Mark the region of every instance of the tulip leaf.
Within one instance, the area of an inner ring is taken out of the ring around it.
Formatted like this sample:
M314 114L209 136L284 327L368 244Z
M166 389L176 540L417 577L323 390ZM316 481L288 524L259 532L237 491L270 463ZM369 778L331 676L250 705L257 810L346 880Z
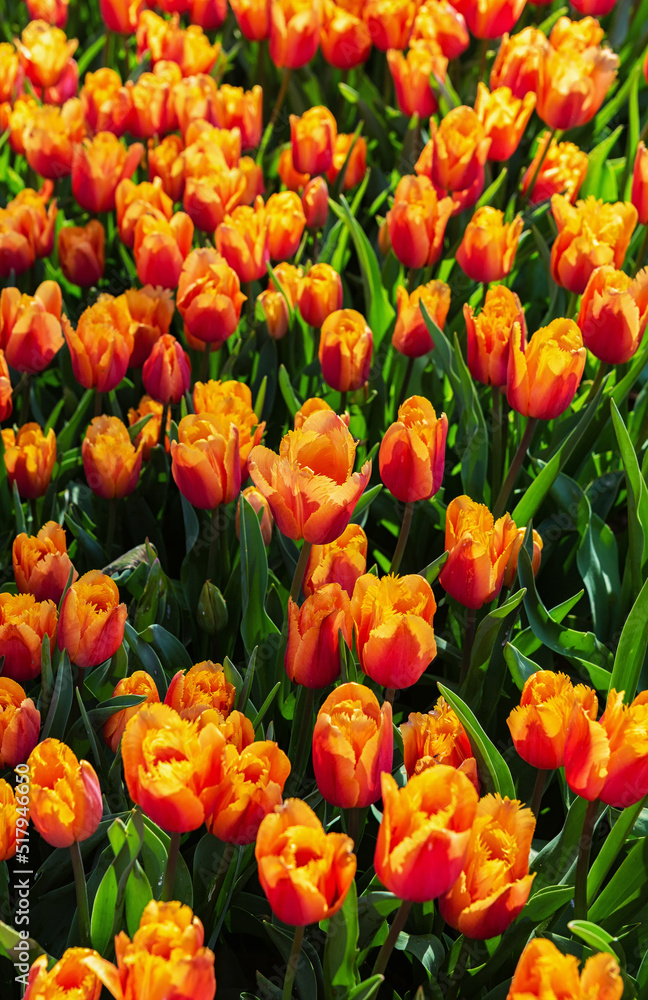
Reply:
M180 495L186 539L185 550L186 556L191 552L198 539L200 532L200 525L198 517L194 508L185 497L182 493Z
M613 947L618 943L616 939L601 927L591 921L575 919L568 923L569 930L586 942L586 944L597 952L607 952L612 954L616 958L620 957L618 948Z
M384 976L380 974L375 974L352 989L345 995L345 1000L373 1000L377 995L378 991L384 980Z
M646 564L648 560L648 490L640 468L635 450L615 401L611 399L612 420L626 477L628 516L628 557L634 594L638 595L643 582Z
M536 854L530 865L530 870L537 872L534 884L538 889L544 885L552 883L561 876L564 883L571 869L575 866L587 803L583 798L576 797L569 808L562 830Z
M588 164L586 176L579 193L579 197L583 199L591 195L597 198L602 197L600 189L603 181L604 169L612 149L623 131L623 126L619 125L614 132L595 147L588 155Z
M313 1000L318 994L317 985L317 979L310 956L306 952L306 948L302 945L298 963L295 974L294 987L301 1000ZM291 953L293 937L283 930L267 921L263 921L263 926L268 936L280 953L284 961L288 961Z
M435 936L431 934L417 935L400 932L394 947L400 951L404 951L415 956L430 977L436 977L445 956L445 950L441 941Z
M275 698L281 686L282 683L280 679L275 685L268 694L265 700L256 714L252 722L253 728L256 731L261 724L267 712Z
M140 704L146 700L146 695L128 694L130 695L118 695L106 701L101 703L86 713L88 721L92 726L97 727L102 726L109 717L127 708Z
M101 35L83 51L78 61L78 67L77 69L80 79L83 79L87 70L90 66L97 55L104 49L106 38L106 33Z
M624 701L629 704L634 698L641 673L646 657L646 651L648 647L648 579L644 584L625 622L615 656L609 688L624 692Z
M240 539L242 608L241 633L247 654L251 656L252 650L261 642L265 642L268 637L280 632L265 610L268 575L267 554L256 512L242 494L240 501Z
M78 509L75 504L71 504L68 511L65 515L65 523L83 551L89 565L94 566L103 566L105 563L105 556L103 548L97 540L76 519Z
M87 389L82 396L71 418L67 420L64 427L57 436L57 451L60 456L69 451L77 439L77 435L86 420L86 415L95 396L95 389Z
M152 676L162 700L165 696L168 686L168 680L159 658L149 644L144 641L138 634L130 623L126 620L124 631L124 637L129 649L129 661L133 657L138 664L138 669L143 669Z
M321 923L320 927L327 932L323 958L323 969L326 1000L338 1000L345 995L345 988L354 986L357 982L358 976L356 963L359 932L357 892L356 883L352 882L342 907L333 917Z
M589 870L587 881L587 895L590 902L595 898L608 872L614 863L643 808L647 801L646 797L634 805L623 810L618 817Z
M509 768L504 759L484 731L474 714L461 698L442 684L438 683L439 691L454 710L466 730L477 762L480 780L487 790L498 792L501 796L516 797L515 788Z
M158 624L152 624L141 635L142 639L153 647L160 661L167 672L172 675L179 670L189 669L193 665L193 661L184 644L174 635L162 626Z
M591 677L591 668L585 664L591 664L594 668L599 686L605 683L605 675L612 662L610 651L590 632L584 633L563 626L553 620L543 603L537 591L529 554L523 545L518 556L518 573L521 586L527 588L524 599L525 609L532 629L541 642L557 653L564 656L581 669L585 668Z
M26 527L23 508L18 489L17 481L14 480L12 492L13 492L13 503L15 518L16 530L16 534L26 533Z
M150 883L139 861L136 861L126 881L125 896L124 901L127 931L131 939L138 929L143 911L153 897Z
M235 707L244 714L248 704L256 667L258 648L256 645L250 655L241 689L237 694Z
M365 491L360 497L355 507L351 520L352 523L359 523L365 517L369 507L383 489L383 484L378 484Z
M527 628L516 634L512 641L513 645L526 656L530 655L541 647L542 643L531 628ZM553 621L557 623L561 623L582 598L584 591L582 590L550 610L549 614Z
M508 667L513 680L517 687L522 690L527 680L532 674L541 669L541 667L518 650L512 643L508 642L504 648L503 655Z
M646 882L648 874L648 837L644 837L634 843L624 860L609 881L595 898L588 912L588 918L597 923L610 918L619 908L626 907L635 909L645 904Z
M542 888L531 896L524 908L523 915L534 923L539 923L556 913L574 897L574 887L567 885L550 885Z
M73 699L73 681L70 661L67 653L64 649L60 659L50 703L46 718L40 736L41 740L51 737L64 741L65 731Z
M95 763L96 770L100 773L103 771L103 759L100 751L95 733L84 704L82 695L80 690L77 687L75 692L83 723L90 746Z
M491 669L491 662L501 650L517 617L519 607L525 595L523 588L509 597L501 606L490 612L480 623L477 629L471 653L469 671L460 689L461 697L477 711L482 701L482 696L486 694L488 685L486 679ZM498 696L501 689L501 683L494 686Z
M449 555L449 551L445 551L438 557L421 570L420 570L418 574L424 577L431 586L434 583L438 577L446 562Z

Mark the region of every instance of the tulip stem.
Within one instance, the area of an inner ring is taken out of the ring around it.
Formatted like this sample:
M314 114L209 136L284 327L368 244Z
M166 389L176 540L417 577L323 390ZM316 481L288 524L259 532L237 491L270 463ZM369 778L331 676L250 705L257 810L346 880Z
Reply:
M476 609L468 608L466 614L466 624L461 669L459 682L461 686L468 675L470 665L471 655L475 637L477 616L476 615Z
M304 540L298 561L295 569L290 592L290 599L297 603L299 602L299 595L308 560L312 547L312 543Z
M94 416L97 417L102 415L102 394L99 390L95 390L95 399Z
M595 377L590 388L585 405L591 402L598 391L608 370L608 364L601 360Z
M159 434L157 443L163 447L165 444L167 423L170 407L170 402L164 403Z
M396 689L392 687L385 688L385 701L389 703L393 707L394 702L396 693Z
M289 67L285 67L283 71L282 80L279 93L274 106L270 120L270 124L274 126L277 122L285 99L292 71Z
M568 301L566 312L567 318L573 319L576 312L576 308L578 299L578 293L574 292L571 292Z
M344 414L347 408L347 401L348 393L344 390L341 394L340 405L340 415Z
M354 848L357 844L359 827L359 808L356 806L349 809L347 813L347 834L353 840Z
M454 1000L458 995L459 989L468 965L469 953L469 939L464 936L453 970L448 990L446 994L446 1000Z
M20 425L22 426L29 421L30 409L31 376L27 373L23 373L19 383L20 393Z
M77 910L81 947L91 947L90 920L86 882L82 857L79 842L75 840L70 846L70 852L75 883L77 904Z
M478 81L483 81L484 75L485 75L488 52L489 39L483 38L481 42L480 54L479 71Z
M170 841L164 877L161 894L161 901L169 901L172 897L175 880L179 851L181 834L182 833L175 831L170 834Z
M210 360L212 347L212 343L206 343L202 358L201 367L200 379L203 383L209 381L210 375Z
M503 459L503 417L502 396L499 386L492 385L492 440L493 444L492 457L492 498L497 497L501 486Z
M534 786L530 807L537 821L540 812L541 802L545 787L547 774L547 771L543 769L538 769Z
M543 151L540 157L530 183L526 191L521 198L521 204L523 207L531 197L540 172L545 159L547 155L552 142L557 134L558 130L554 128L551 131Z
M403 900L391 926L387 937L381 948L372 971L372 975L384 974L387 964L399 935L405 925L412 906L412 901L407 900Z
M407 397L407 393L413 370L415 358L413 357L408 357L406 369L398 403L398 408L401 406Z
M521 467L526 457L537 422L537 418L529 417L527 423L525 430L517 450L512 461L505 480L496 501L493 512L494 519L500 518L505 511L508 501Z
M220 531L218 506L211 511L210 524L210 539L208 556L207 575L207 580L215 583L216 566L219 547L219 539Z
M108 512L108 519L106 541L106 554L109 562L110 562L116 528L117 512L117 505L118 501L116 497L114 497L109 500Z
M314 704L314 689L306 687L305 692L303 708L299 725L299 730L294 758L295 766L291 774L293 789L292 794L298 794L302 786L308 757L307 748L313 732L312 719ZM288 754L292 758L292 754Z
M390 567L390 573L396 574L398 572L406 546L410 530L414 511L414 502L409 500L406 504L397 544Z
M588 802L579 843L579 849L576 867L574 898L574 919L587 919L587 880L593 831L600 802L596 799Z
M282 994L282 1000L291 1000L292 994L292 990L300 956L304 934L304 926L297 926L295 929L291 952L287 965Z

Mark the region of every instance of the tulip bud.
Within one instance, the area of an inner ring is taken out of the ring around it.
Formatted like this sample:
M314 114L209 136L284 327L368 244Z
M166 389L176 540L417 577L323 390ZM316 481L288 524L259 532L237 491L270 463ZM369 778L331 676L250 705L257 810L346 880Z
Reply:
M438 418L430 402L422 396L412 396L399 407L397 421L388 427L380 445L379 458L380 474L384 484L397 499L407 503L430 499L441 487L445 466L445 447L448 423L445 413Z
M343 309L331 313L322 323L318 355L322 370L323 379L330 387L340 392L354 391L364 385L369 377L373 347L373 334L363 316L355 310Z
M308 598L300 607L290 598L288 608L288 639L285 656L285 667L290 680L309 688L321 688L333 683L340 673L339 632L341 631L347 644L351 645L353 625L348 594L336 582L325 585Z
M477 503L465 495L450 501L446 513L445 547L450 554L439 576L439 583L454 599L467 608L477 609L496 598L502 588L504 574L517 534L517 528L510 515L506 514L495 522L492 514L485 505Z
M167 580L158 558L155 558L150 568L143 592L138 602L134 615L134 626L139 633L143 632L146 628L164 619L164 612L166 604Z
M294 115L290 116L292 155L294 167L298 172L305 174L323 174L331 167L337 131L337 124L334 116L327 108L318 106L310 109L300 117Z
M209 635L214 635L226 627L228 620L228 612L225 600L219 588L209 580L206 580L200 594L197 610L197 619L199 627Z
M328 215L328 187L324 177L315 177L307 182L302 194L302 207L305 215L307 228L312 231L317 231L324 228Z
M63 273L69 281L82 287L89 287L97 284L104 272L104 255L105 233L103 225L98 220L92 220L84 227L66 227L59 230L58 243L58 256Z
M16 435L12 428L1 431L4 445L4 461L11 489L15 481L21 499L34 499L44 495L49 485L56 460L56 437L52 428L45 436L37 423L27 423L22 426Z
M306 323L316 328L320 328L329 315L342 307L343 295L342 282L339 273L326 263L320 263L312 266L300 282L298 293L298 304L299 310Z
M157 401L165 404L178 404L190 386L191 374L191 363L188 355L172 335L166 334L157 341L142 369L142 381L147 394Z
M462 241L457 251L456 258L463 271L472 279L486 284L504 278L511 270L524 224L521 216L517 216L511 223L504 222L504 213L489 206L483 206L477 210L466 227Z
M316 52L319 44L321 14L320 13L321 0L274 0L270 6L270 16L271 20L269 48L271 60L277 68L299 69L312 59Z
M260 528L263 540L266 546L270 544L274 522L268 502L262 493L254 486L250 486L243 490L242 495L253 508L257 515L262 514L260 522ZM237 506L235 527L237 536L240 540L240 499Z

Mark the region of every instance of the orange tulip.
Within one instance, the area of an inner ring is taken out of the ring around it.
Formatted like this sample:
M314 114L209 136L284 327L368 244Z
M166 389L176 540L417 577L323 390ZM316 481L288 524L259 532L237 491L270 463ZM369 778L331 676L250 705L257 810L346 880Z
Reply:
M324 381L332 388L341 392L354 391L364 385L369 378L373 347L373 334L363 316L354 309L342 309L329 314L322 324L318 354Z
M387 688L403 689L417 682L436 655L437 649L433 626L436 603L431 587L423 577L416 575L389 575L379 579L368 572L356 581L351 602L351 611L354 621L357 654L364 673Z
M473 378L486 385L501 386L506 385L510 340L514 323L519 323L522 333L522 341L526 342L527 330L523 307L517 295L503 285L497 285L487 290L481 313L475 316L472 308L466 303L463 309L467 332L467 363Z
M185 185L183 207L192 220L195 226L205 232L213 232L222 222L226 214L243 202L246 184L242 171L237 167L230 169L224 165L212 166L208 174L196 177L185 174ZM185 152L190 152L190 148Z
M172 474L177 486L188 501L198 508L211 510L223 503L230 503L240 492L241 476L238 429L225 414L205 413L185 416L180 422L178 429L178 440L171 443Z
M82 287L89 287L96 284L103 275L105 258L104 252L105 232L103 225L97 220L92 219L85 227L64 227L58 233L58 254L60 266L67 280Z
M270 37L270 0L230 0L230 4L238 25L245 38L252 41L263 41Z
M296 170L304 174L323 174L332 166L335 142L337 135L337 124L335 118L328 108L318 106L311 108L300 117L291 114L290 122L293 166Z
M610 13L618 0L576 0L573 3L574 8L582 14L597 17L602 17Z
M15 481L21 499L34 499L44 495L48 489L56 460L56 436L51 428L45 436L38 424L32 422L23 425L19 430L17 436L11 428L2 431L4 447L4 460L11 489Z
M421 302L439 328L443 329L450 306L450 287L444 282L434 280L415 289L410 294L402 284L397 287L397 318L392 338L392 346L404 356L412 358L421 357L433 349L434 343L422 315Z
M187 257L182 269L178 283L177 305L191 336L210 344L220 344L236 330L240 318L241 306L246 297L241 293L239 278L236 272L213 247L193 250Z
M412 42L406 56L399 49L388 49L387 60L394 83L398 105L403 114L411 117L415 113L422 118L436 113L438 106L437 96L430 83L431 76L444 82L449 61L436 43L423 40Z
M367 550L368 546L367 537L364 531L359 525L349 524L338 538L325 545L313 545L307 563L302 588L305 596L309 597L330 583L337 583L351 597L357 579L366 572Z
M16 853L17 829L16 822L18 818L18 814L15 796L13 788L6 780L0 778L0 863L13 858Z
M78 39L68 41L64 31L60 28L53 26L42 20L29 21L19 39L14 39L15 45L28 78L34 86L48 88L57 84L66 65L78 47Z
M467 208L477 201L482 192L484 184L484 167L492 142L476 112L468 107L462 106L451 109L443 118L438 127L432 120L430 145L433 150L431 168L431 178L436 188L449 192L455 202L455 210ZM423 165L425 161L425 150L422 155Z
M104 499L120 499L132 493L137 485L141 469L142 457L142 450L132 444L128 430L119 418L105 415L93 418L87 429L82 446L82 457L86 479L93 492Z
M579 961L574 955L562 953L551 940L535 937L526 945L519 959L506 1000L538 1000L551 995L575 998L593 997L599 1000L620 1000L624 990L624 984L617 961L610 952L595 954L588 958L579 977Z
M130 103L128 130L136 139L148 139L165 134L177 127L177 119L171 96L173 89L182 78L181 68L174 62L158 62L155 66L153 72L143 72L134 83L128 80L126 85Z
M0 45L0 102L7 102L12 103L19 84L21 73L21 68L18 53L12 44L7 42L2 42Z
M147 414L152 414L151 418L142 428L133 440L134 445L137 450L141 447L143 463L148 461L152 450L159 442L163 413L163 404L157 402L145 394L140 400L137 409L130 407L127 413L130 428ZM167 414L166 434L164 440L165 451L170 452L169 434L171 426L171 414L170 409Z
M182 718L195 719L204 709L215 709L224 720L233 709L236 692L234 686L227 680L221 664L207 660L193 665L188 671L178 671L174 676L169 686L165 699L165 704L171 706Z
M180 155L185 147L182 140L178 135L166 136L158 145L148 149L148 160L149 180L154 181L156 177L160 177L165 193L175 202L181 201L184 185L184 161Z
M550 47L546 36L536 27L527 27L515 35L504 34L491 71L490 82L491 89L507 86L511 89L513 96L522 99L526 94L537 91L543 64Z
M457 59L469 46L470 38L464 17L448 0L429 0L418 7L409 44L422 39L437 43L447 60Z
M456 882L439 900L439 911L446 923L469 938L484 940L502 934L519 914L527 901L535 875L529 875L529 854L536 823L534 813L517 801L492 794L480 799L471 832L465 864Z
M160 61L169 61L177 63L181 70L183 77L192 77L196 75L209 73L215 65L220 55L221 46L218 41L212 46L207 37L198 25L191 25L186 29L180 28L177 14L170 20L166 20L149 10L144 10L139 17L137 28L137 51L140 58L145 52L149 53L153 66Z
M4 352L0 347L0 421L5 420L11 415L13 406L12 399L12 388L10 378L10 374Z
M541 120L552 129L564 130L581 126L590 121L600 108L617 75L618 57L611 49L592 45L583 50L572 47L549 48L542 63L538 84L536 111Z
M353 188L361 182L365 175L366 171L367 147L365 137L352 134L338 134L335 143L333 162L326 174L328 184L334 184L342 170L345 166L345 172L342 187L343 192Z
M73 567L67 551L65 530L56 521L48 521L35 535L29 536L23 532L14 539L12 550L12 561L17 588L19 593L30 593L39 601L51 600L58 605ZM78 575L75 569L73 576L73 582Z
M488 153L488 159L494 161L505 161L511 158L518 147L536 103L535 93L526 93L523 98L515 97L509 87L499 87L490 92L483 83L479 82L475 110L484 127L487 137L492 140Z
M277 68L300 69L313 58L319 45L321 13L321 0L274 0L270 7L270 30L269 49L271 60Z
M356 859L351 838L337 832L326 834L322 825L310 806L298 799L289 799L262 820L257 836L255 851L259 880L274 913L282 922L295 926L302 926L329 918L339 910L354 879L356 870Z
M146 699L139 704L119 710L108 718L103 727L103 736L106 743L112 751L116 753L127 722L145 705L159 702L159 693L154 680L146 671L138 670L132 674L121 679L114 689L112 697L116 698L128 695L142 695Z
M479 793L480 787L477 770L477 765L470 742L464 728L453 709L440 697L431 711L426 714L418 713L410 713L408 721L400 726L403 748L404 764L408 778L430 768L441 764L455 768L465 774Z
M379 828L374 859L375 871L381 882L400 899L425 903L446 892L459 876L465 861L470 835L478 804L477 792L467 777L454 768L440 764L411 777L403 788L399 788L390 773L381 775L383 804L383 817Z
M580 331L576 323L569 319L555 319L548 326L537 330L524 349L520 328L514 323L511 339L507 377L507 399L512 408L522 415L544 420L554 419L569 407L578 388L584 371L586 352Z
M177 1000L213 1000L216 989L213 953L204 946L204 929L200 920L194 916L190 908L178 901L162 902L151 900L145 907L132 942L123 930L115 938L116 967L96 954L84 958L84 965L93 971L116 1000L122 1000L126 997L143 1000L145 996L172 996Z
M255 486L249 486L242 491L242 495L253 508L256 514L261 515L260 528L263 541L266 546L270 544L274 522L267 500ZM240 500L238 501L236 515L236 537L240 539Z
M135 227L134 254L138 277L143 284L153 284L173 289L177 287L183 264L191 249L193 239L194 225L188 215L177 211L169 221L146 215L141 216Z
M100 822L103 811L101 787L94 769L88 761L79 761L68 746L56 739L48 738L38 744L29 757L28 763L30 770L30 817L35 827L47 843L55 847L69 847L72 843L85 840L95 832Z
M218 251L235 271L241 281L248 282L260 279L265 276L270 257L269 238L269 220L266 213L262 198L257 197L254 206L239 206L226 216L216 231L216 244Z
M306 323L319 329L329 315L342 308L343 295L342 282L339 273L326 263L319 263L313 265L302 279L299 286L298 295L298 304L299 310Z
M133 34L136 30L139 13L143 6L143 0L100 0L100 9L102 18L108 30L125 35Z
M198 723L184 719L167 704L151 704L145 706L128 721L121 742L125 778L131 798L154 821L170 832L185 832L198 828L211 813L223 775L222 756L226 741L217 726L211 723L199 728Z
M32 594L18 594L0 593L0 655L5 657L3 672L4 676L14 681L23 682L32 679L40 674L42 641L46 633L52 646L57 626L57 606L50 600L37 602Z
M91 212L104 212L113 210L115 206L115 191L120 181L131 176L140 161L144 147L139 143L132 144L127 150L112 132L100 132L91 140L86 140L84 144L76 147L72 165L72 185L73 193L81 207Z
M324 0L322 10L322 19L320 41L323 56L328 63L337 68L345 70L359 65L366 61L370 53L372 44L369 29L362 19L351 11L330 0Z
M76 379L85 388L96 387L99 392L108 392L115 388L124 377L134 345L131 317L125 299L102 294L97 302L82 313L75 331L65 315L62 320L65 338L69 347L73 371Z
M315 177L307 182L302 193L301 201L307 228L315 232L324 228L328 215L328 186L323 177Z
M165 404L172 403L177 404L189 388L191 376L191 364L188 356L179 343L171 334L165 334L157 341L142 369L143 384L146 391L152 398Z
M526 528L519 528L507 565L504 576L504 586L508 587L512 586L517 572L519 553L523 543L526 533ZM535 578L539 570L541 562L541 555L543 547L543 542L541 537L537 531L533 528L532 535L533 552L532 557L532 570Z
M206 74L199 74L182 81L174 86L171 97L174 111L177 117L181 133L185 135L191 122L201 119L215 125L216 121L216 114L215 109L217 89L216 79Z
M152 182L144 182L136 184L128 178L119 181L115 193L115 204L117 216L117 223L121 240L129 248L133 248L136 226L139 219L143 214L150 214L157 218L169 220L173 217L173 204L171 198L164 192L161 179L157 178Z
M422 396L413 396L403 402L399 408L397 421L388 427L380 444L379 461L381 479L393 496L404 502L430 499L441 487L445 465L445 448L448 424L445 413L438 418L430 402Z
M272 277L268 278L268 287L256 298L263 310L269 334L273 339L282 339L288 331L290 319L289 309L293 311L296 306L300 283L303 276L303 269L285 262L281 262L273 268L273 274L280 283L282 291L278 290Z
M225 748L223 756L223 776L211 815L206 818L207 830L224 842L243 845L253 843L256 839L261 820L281 804L284 786L291 769L289 758L273 741L253 742L239 753L231 743Z
M310 179L310 175L298 172L295 168L292 155L292 148L289 143L281 151L277 167L277 172L281 181L288 190L299 191L307 184Z
M131 109L131 101L130 92L122 84L121 76L111 67L103 67L92 73L86 73L79 95L85 120L91 132L109 131L120 137L126 130Z
M141 367L149 355L153 346L162 335L168 333L174 312L173 298L170 291L159 286L146 285L143 289L130 288L118 300L124 303L131 320L130 328L133 338L133 345L128 362L128 367Z
M448 594L465 607L476 609L493 600L499 593L503 584L503 577L517 534L517 528L510 515L506 514L495 522L491 513L483 504L479 504L464 495L451 501L446 512L445 548L450 553L439 577L439 581Z
M416 4L411 0L368 0L362 6L362 16L368 27L372 43L381 51L392 49L404 50L407 46L412 29L416 12Z
M644 225L648 224L648 152L643 141L638 144L634 162L631 200L638 213L638 220L640 224Z
M334 682L340 673L339 631L341 630L347 645L351 646L353 625L348 593L337 583L328 583L311 594L300 607L290 598L288 604L288 638L285 655L285 666L289 679L308 688L323 688Z
M58 1000L68 994L74 995L75 1000L99 1000L102 984L95 974L83 962L87 958L99 955L90 948L75 947L68 948L48 972L48 955L40 955L31 966L24 996L27 1000L39 1000L46 997Z
M588 707L575 700L567 733L564 754L566 781L573 792L590 801L597 799L616 808L622 809L639 802L648 792L648 742L646 725L648 720L648 692L642 691L629 706L623 704L623 693L611 689L608 694L606 708L598 723L592 716L596 713L588 711Z
M54 280L41 282L33 296L22 294L15 288L4 288L0 294L0 344L4 349L7 362L19 371L34 374L44 370L63 345L64 341L61 326L62 295L60 287Z
M313 397L306 400L298 411L294 414L294 430L300 430L303 426L307 418L314 413L319 411L334 412L332 407L323 399L318 397ZM341 417L347 428L349 424L349 415L346 411Z
M521 189L523 195L527 194L534 176L536 180L529 196L530 204L536 204L550 198L555 194L563 194L573 204L580 188L586 177L588 166L588 155L571 142L557 142L550 132L544 132L540 138L535 155L523 178ZM544 153L549 141L549 150ZM538 172L538 166L543 161Z
M119 591L113 580L98 570L91 570L72 584L64 597L60 612L57 634L58 649L66 649L72 662L81 668L98 665L113 656L123 639L127 610L126 604L119 603Z
M268 248L270 259L274 261L282 261L287 260L295 254L299 246L306 223L306 220L299 195L294 192L287 191L271 195L267 202L265 207L268 230Z
M241 483L249 477L247 463L252 448L260 443L265 429L265 422L259 422L253 408L251 391L245 383L234 380L218 381L211 380L206 383L199 382L195 384L193 396L195 414L215 414L235 425L238 431L239 451L241 463Z
M385 702L381 708L375 695L368 688L356 683L347 683L339 686L327 697L318 713L313 734L313 765L318 788L327 802L342 808L364 808L377 801L381 793L381 773L391 773L393 753L392 711L390 702Z
M31 698L27 698L24 689L8 675L0 677L0 768L13 768L17 765L25 762L38 742L40 729L41 717Z
M387 214L387 221L392 249L399 261L409 268L429 267L436 262L441 254L446 225L453 210L453 201L449 198L439 199L429 178L410 175L401 178L396 188L393 206Z
M490 206L483 206L477 210L466 227L462 241L457 251L456 258L463 271L472 279L486 284L504 278L511 270L524 224L520 214L510 223L504 222L504 213Z
M633 280L623 272L607 264L595 269L590 276L581 300L578 322L583 338L584 345L598 358L607 363L618 364L627 362L636 352L643 337L648 319L648 269L641 270Z
M74 98L67 101L62 108L46 105L37 108L25 126L23 134L24 152L30 167L42 176L56 180L71 173L74 151L85 136L85 129L80 101Z
M52 182L46 181L41 191L37 192L30 188L23 189L17 197L8 202L6 209L0 209L0 277L8 277L12 272L16 275L21 274L32 265L36 257L48 256L53 246L54 227L57 211L55 199L45 210L45 205L51 194Z
M565 196L555 195L551 199L551 209L559 231L551 250L551 275L557 283L577 294L582 293L593 270L602 264L613 264L617 269L621 269L631 237L637 222L637 210L630 202L605 203L590 196L573 206Z
M263 95L262 88L257 84L249 92L239 87L234 87L223 83L218 89L215 100L215 111L218 124L221 128L230 130L238 128L241 134L242 149L249 150L256 148L261 140L263 129L262 107Z
M584 685L573 686L571 680L564 674L546 670L538 670L525 681L520 700L520 705L512 710L506 721L515 747L521 758L534 767L542 769L555 769L564 765L566 737L574 705L578 702L589 719L595 721L599 702L594 691Z
M472 35L481 39L495 39L500 37L511 30L518 20L526 4L526 0L491 0L487 4L477 0L457 0L457 10L464 16L469 29Z
M253 482L266 498L280 531L289 538L303 538L309 542L324 544L338 538L350 520L354 509L370 478L371 462L366 462L360 472L353 473L356 445L344 421L333 412L322 411L312 414L297 431L288 432L282 440L278 455L262 445L255 447L250 454L249 469Z

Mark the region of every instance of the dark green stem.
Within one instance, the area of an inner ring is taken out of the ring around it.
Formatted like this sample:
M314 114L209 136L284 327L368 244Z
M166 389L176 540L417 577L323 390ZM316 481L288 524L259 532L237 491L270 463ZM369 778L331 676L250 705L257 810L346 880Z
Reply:
M406 503L405 509L396 547L391 563L389 572L394 574L398 573L407 542L413 517L414 507L414 502L411 501Z
M391 687L385 689L385 701L389 703L393 708L394 698L395 700L396 688Z
M358 840L359 820L359 809L357 806L349 809L347 813L347 831L348 835L353 841L355 846Z
M407 393L413 370L415 358L413 357L408 357L404 379L402 385L398 405L399 409L407 397Z
M181 832L172 832L170 835L170 842L161 895L161 901L169 901L172 897L175 880L180 844Z
M158 445L165 446L166 430L170 406L168 402L163 405L163 409L158 441Z
M348 393L345 391L341 392L340 407L340 415L342 415L346 412L347 408Z
M588 803L583 823L579 846L575 877L574 904L574 919L587 919L587 880L593 831L599 804L598 798Z
M503 461L503 440L502 427L503 419L502 394L499 386L492 386L492 442L493 446L492 453L492 497L496 498L500 492Z
M210 380L210 362L212 346L212 343L207 343L204 350L201 365L200 380L204 383Z
M466 622L460 679L460 686L464 682L468 674L472 650L474 642L476 627L476 609L468 608L466 612Z
M78 921L81 947L91 947L90 919L86 883L83 863L79 841L74 841L70 846L70 851L76 891Z
M293 985L301 951L304 934L304 926L297 926L295 930L291 951L286 970L282 994L282 1000L291 1000Z
M298 601L305 570L312 547L312 543L304 540L298 561L295 569L290 592L290 598L297 603Z
M499 518L505 511L508 501L521 467L525 459L538 419L529 417L522 439L515 454L507 475L496 501L493 513L495 519Z
M586 401L586 405L592 400L598 391L608 370L608 364L601 360L595 377L590 388Z
M483 38L481 42L480 50L479 73L479 81L483 81L485 75L488 51L489 39Z
M646 225L643 238L639 252L635 264L635 273L643 268L644 262L648 248L648 227Z
M207 579L216 584L215 578L219 543L220 530L219 525L219 508L217 507L212 510L210 520L210 539L207 570Z
M570 294L566 310L566 314L568 318L573 319L576 313L576 310L578 298L578 293L572 291Z
M312 738L312 719L314 704L314 689L306 687L303 709L299 726L299 731L294 758L295 768L291 775L293 794L299 794L307 764L309 743Z
M102 409L103 405L102 398L102 394L99 390L95 390L95 399L94 416L97 417L102 415Z
M20 414L20 426L22 426L29 421L30 413L30 403L31 381L31 377L28 373L24 373L21 379Z
M373 968L372 975L384 974L388 962L399 934L405 925L412 906L412 902L408 900L404 900L397 912L386 939L381 948Z
M547 771L543 769L538 769L534 786L530 807L537 821L540 810L542 797L544 792L546 781Z
M286 95L292 71L291 69L286 67L283 71L282 80L279 93L270 119L270 124L275 125L278 120Z
M467 968L469 953L469 943L470 939L464 937L452 974L448 990L446 994L446 1000L455 1000L458 995L459 989Z
M117 509L118 499L114 497L109 500L108 513L108 519L106 541L106 552L108 560L110 563L116 529L117 515Z

